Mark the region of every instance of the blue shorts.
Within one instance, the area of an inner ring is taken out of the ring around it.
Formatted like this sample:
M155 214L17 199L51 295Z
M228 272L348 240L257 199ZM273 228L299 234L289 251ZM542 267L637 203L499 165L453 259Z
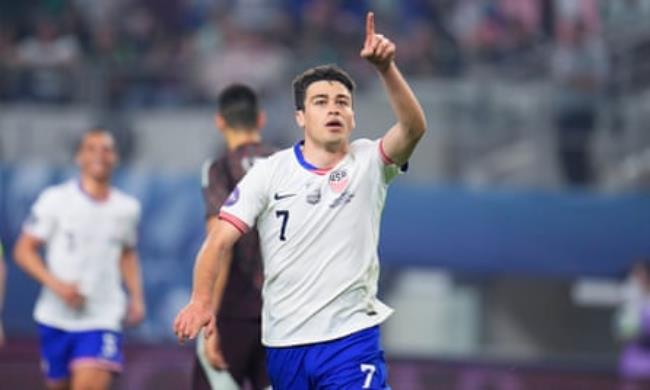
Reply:
M71 369L77 366L86 366L103 369L113 372L120 372L123 364L122 339L122 334L118 332L105 330L77 331L67 331L40 324L38 325L41 343L42 368L48 380L53 381L63 380L69 378Z
M266 351L267 359L267 367L272 384L273 390L350 389L391 389L387 384L387 369L383 354L379 344L380 335L379 327L375 326L332 341L304 345L293 347L267 347Z

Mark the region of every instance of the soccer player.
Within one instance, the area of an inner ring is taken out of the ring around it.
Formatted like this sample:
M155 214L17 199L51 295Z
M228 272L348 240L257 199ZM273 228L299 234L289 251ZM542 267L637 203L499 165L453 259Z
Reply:
M257 232L253 229L244 235L219 265L212 301L218 321L217 332L213 332L207 339L200 337L197 343L197 360L194 365L193 386L194 390L213 389L226 390L239 389L247 378L255 389L263 389L270 384L266 373L265 352L261 342L262 276L262 260ZM206 212L206 232L217 230L219 210L237 184L258 159L267 157L275 151L272 147L262 144L260 130L265 125L265 114L259 110L257 96L253 90L243 85L232 85L221 92L218 101L218 113L215 118L216 127L222 132L229 152L219 158L205 164L202 176L203 193Z
M347 74L334 66L317 67L306 71L294 80L296 121L304 130L304 140L254 165L225 202L217 226L206 239L197 257L191 300L179 313L174 323L174 330L180 341L195 337L204 326L207 334L215 331L215 321L210 304L211 292L220 263L235 241L256 224L260 236L264 265L262 340L267 349L267 366L274 390L330 388L335 389L388 389L386 367L379 341L379 326L392 311L376 298L379 269L377 250L381 214L388 185L404 166L426 129L425 117L419 103L394 62L395 45L382 35L375 33L373 14L369 12L366 23L366 38L361 53L376 69L386 88L397 122L379 140L348 141L355 124L352 95L354 84Z
M40 333L42 364L48 389L109 389L115 373L121 370L123 361L121 323L136 324L144 318L145 311L139 262L136 250L136 232L140 214L140 206L137 200L111 186L111 177L117 158L113 137L105 130L95 129L84 134L76 153L76 161L80 169L80 178L44 189L33 206L15 248L15 258L18 265L43 286L33 313ZM126 286L129 296L128 303L121 283ZM45 246L45 260L38 252Z

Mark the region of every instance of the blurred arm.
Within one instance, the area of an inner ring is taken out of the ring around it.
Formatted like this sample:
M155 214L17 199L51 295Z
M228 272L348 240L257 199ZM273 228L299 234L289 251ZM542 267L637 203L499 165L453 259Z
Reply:
M124 248L120 261L120 266L121 274L129 296L129 303L126 320L128 324L133 325L138 323L144 319L145 311L144 295L142 285L141 269L138 255L135 249L131 248Z
M54 276L47 268L44 261L38 252L42 246L42 241L24 232L19 238L14 250L14 256L16 264L28 274L42 285L48 288L54 292L70 306L78 309L83 305L84 299L75 284L65 283Z

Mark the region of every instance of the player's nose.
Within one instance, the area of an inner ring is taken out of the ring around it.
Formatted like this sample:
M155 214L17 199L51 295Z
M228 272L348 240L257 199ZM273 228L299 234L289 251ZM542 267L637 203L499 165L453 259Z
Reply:
M340 115L340 109L337 105L333 104L328 107L328 114L331 115L337 116Z

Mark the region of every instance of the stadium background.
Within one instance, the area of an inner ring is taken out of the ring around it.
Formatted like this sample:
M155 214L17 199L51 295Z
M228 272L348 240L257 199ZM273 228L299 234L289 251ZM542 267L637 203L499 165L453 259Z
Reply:
M617 358L620 347L613 329L617 290L633 260L650 256L650 2L639 0L357 0L121 0L117 1L1 0L0 5L0 237L6 249L9 272L3 319L9 343L0 352L0 388L32 388L40 383L31 311L38 287L13 265L10 250L31 204L41 188L76 174L72 161L75 141L86 128L99 124L114 131L123 157L114 182L144 203L139 245L149 315L142 326L128 331L127 368L117 388L142 389L186 388L192 348L175 346L170 328L174 315L188 297L192 262L204 232L198 172L202 163L225 147L213 126L214 97L228 82L245 81L260 91L269 122L263 136L282 148L301 136L293 120L290 79L312 64L337 63L349 70L360 86L355 99L358 126L353 137L378 137L392 122L392 116L377 75L359 56L366 10L375 10L378 30L397 42L398 62L424 105L430 129L412 159L411 172L398 180L389 194L382 229L382 297L398 311L384 326L384 344L390 363L391 384L397 389L616 389ZM590 108L595 119L585 131L567 133L558 119L576 100ZM586 91L567 81L567 65L590 83ZM585 45L571 45L579 29Z

